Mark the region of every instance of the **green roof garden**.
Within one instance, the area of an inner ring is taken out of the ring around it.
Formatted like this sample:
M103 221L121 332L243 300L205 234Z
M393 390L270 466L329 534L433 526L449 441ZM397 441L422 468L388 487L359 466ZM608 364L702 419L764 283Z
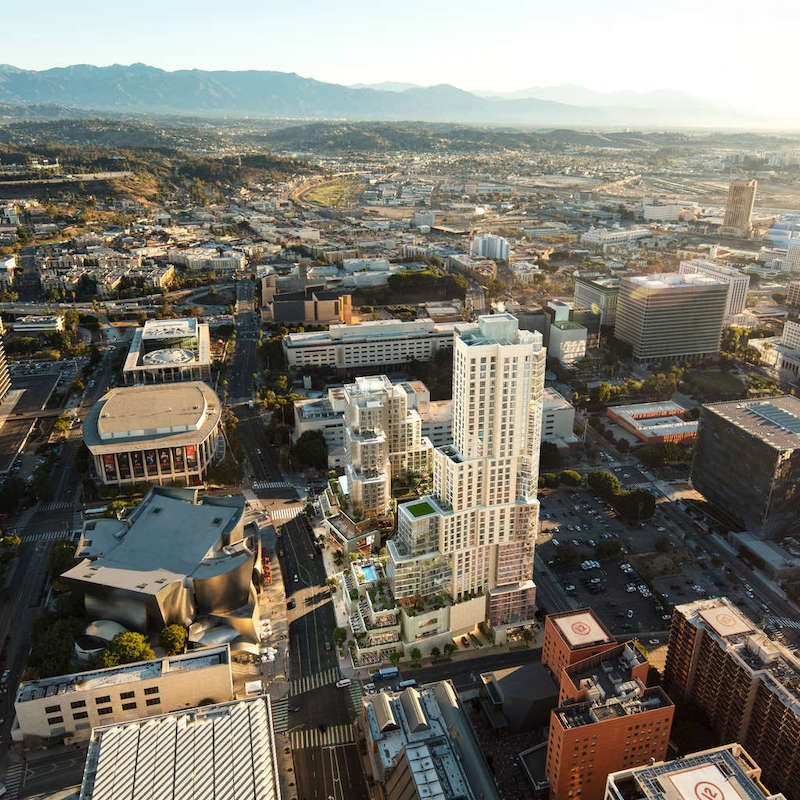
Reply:
M434 513L434 508L428 501L423 501L406 506L409 513L416 518L417 518Z

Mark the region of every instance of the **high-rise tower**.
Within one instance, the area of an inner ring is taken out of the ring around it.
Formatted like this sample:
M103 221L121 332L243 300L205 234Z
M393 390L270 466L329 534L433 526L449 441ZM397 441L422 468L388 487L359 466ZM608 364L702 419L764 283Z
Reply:
M754 206L757 187L757 180L736 179L730 182L723 225L720 230L720 234L749 239L752 235L752 214Z
M11 382L6 358L4 349L3 338L3 334L5 333L1 320L0 323L0 402L2 402L10 388Z
M387 574L395 597L407 606L433 594L445 594L451 603L450 628L454 633L487 621L495 633L533 621L536 588L532 580L534 543L538 524L537 486L546 352L539 333L519 330L517 320L509 314L482 315L477 323L455 326L453 380L453 444L434 450L433 495L399 506L397 537L388 543Z

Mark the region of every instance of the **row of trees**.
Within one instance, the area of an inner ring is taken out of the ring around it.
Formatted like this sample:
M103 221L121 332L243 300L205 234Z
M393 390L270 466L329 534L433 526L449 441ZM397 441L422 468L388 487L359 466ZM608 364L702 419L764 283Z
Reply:
M565 469L558 474L549 472L540 474L538 484L540 488L556 488L560 483L572 487L577 487L581 485L583 479L581 474L573 470Z
M623 491L618 479L613 474L603 471L596 470L588 473L587 480L592 489L611 505L619 515L628 519L640 521L651 518L655 511L655 499L652 494L640 488Z

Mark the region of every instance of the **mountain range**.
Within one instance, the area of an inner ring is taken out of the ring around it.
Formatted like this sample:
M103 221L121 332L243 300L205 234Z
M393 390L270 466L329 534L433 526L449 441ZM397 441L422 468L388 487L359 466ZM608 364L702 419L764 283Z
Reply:
M36 71L0 64L0 104L23 106L52 105L102 113L147 113L241 117L361 120L405 120L542 126L690 126L741 125L753 122L752 118L685 93L664 91L640 94L632 92L601 93L575 86L546 87L507 94L476 94L445 84L425 87L401 83L347 86L314 80L291 73L268 71L246 71L166 70L139 64L102 66L80 65Z

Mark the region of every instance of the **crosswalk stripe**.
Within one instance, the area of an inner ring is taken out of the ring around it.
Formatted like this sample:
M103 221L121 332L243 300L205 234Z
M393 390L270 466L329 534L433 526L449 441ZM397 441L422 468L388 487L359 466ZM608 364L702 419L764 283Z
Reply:
M292 730L290 736L292 749L300 749L332 746L354 742L353 724L347 723L327 727L324 733L318 729L310 729Z
M253 482L253 489L280 489L287 488L285 489L293 488L292 484L284 482Z
M73 532L62 530L55 530L53 531L39 532L31 534L21 534L22 541L27 542L54 541L61 539L69 539L73 537Z
M69 508L72 506L72 502L48 502L50 503L43 504L39 506L39 510L44 511L48 511L61 510Z
M290 695L300 694L320 687L338 681L341 674L338 667L334 667L318 673L297 679L291 681Z
M268 512L273 520L277 519L280 520L290 520L295 518L298 514L302 512L302 506L293 506L286 508L270 509Z
M288 726L288 698L283 698L273 701L271 704L274 730L279 733L287 730Z
M354 679L349 688L349 694L352 706L354 711L357 715L361 713L361 702L364 694L361 682Z
M24 768L21 764L13 764L7 770L5 778L6 796L7 800L17 800L18 795L23 782Z

